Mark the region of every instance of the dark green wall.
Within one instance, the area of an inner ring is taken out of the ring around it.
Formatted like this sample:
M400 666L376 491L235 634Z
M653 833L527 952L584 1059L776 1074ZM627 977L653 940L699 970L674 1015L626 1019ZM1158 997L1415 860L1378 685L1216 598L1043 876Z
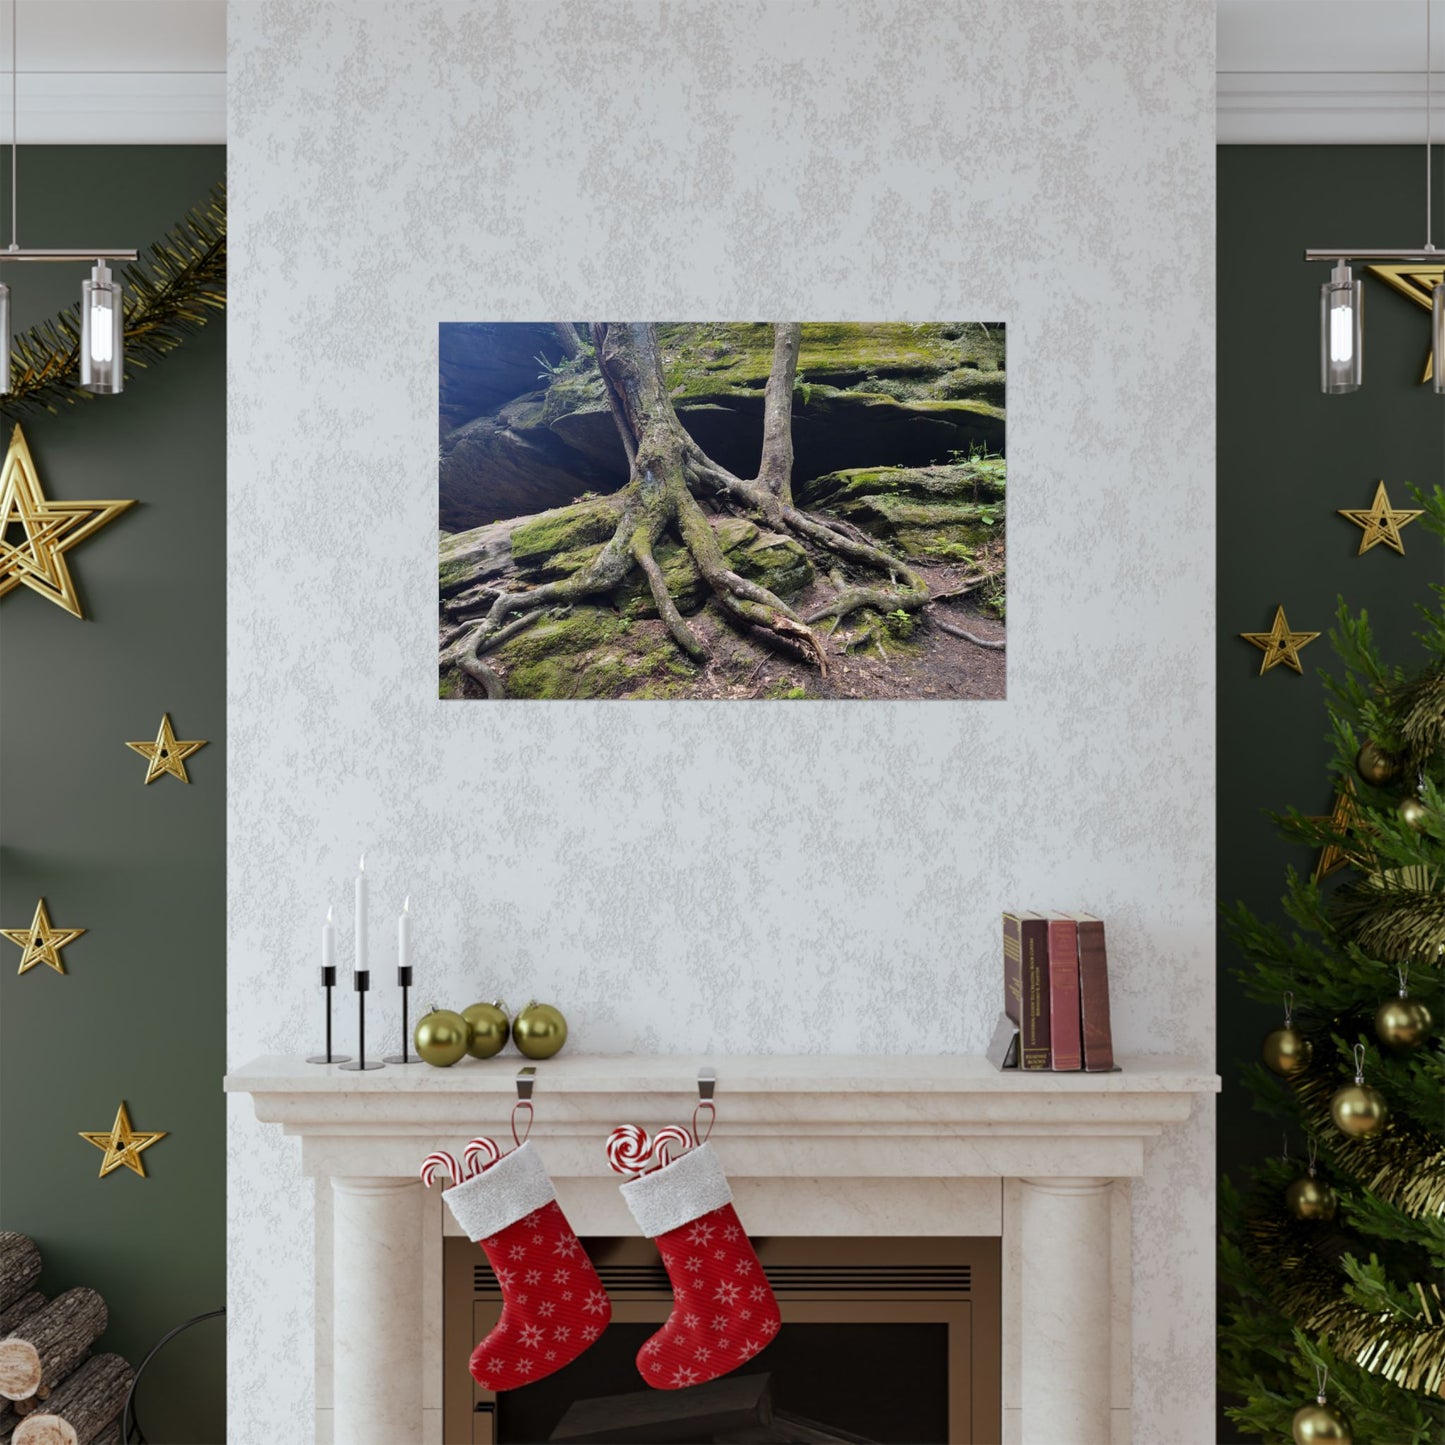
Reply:
M39 966L17 977L18 949L0 942L0 1223L38 1240L48 1295L85 1283L105 1295L112 1322L101 1344L135 1361L174 1324L225 1302L225 1131L222 1092L225 1026L225 326L219 319L113 396L22 421L46 493L63 498L139 498L139 504L67 555L88 620L77 620L23 588L0 600L0 926L25 928L42 893L56 925L90 930L66 949L67 975ZM224 176L224 149L215 147L24 147L19 165L22 245L146 245L161 236ZM213 1442L224 1438L224 1323L216 1320L175 1341L146 1373L141 1419L151 1442ZM0 271L11 287L18 331L77 298L84 267L13 266ZM123 1098L137 1129L170 1132L144 1154L148 1179L123 1169L98 1179L101 1155L76 1132L108 1129ZM180 737L210 740L189 762L190 786L168 777L143 787L145 762L123 744L152 737L167 710ZM7 445L14 416L0 404ZM8 154L0 193L9 196Z
M1442 545L1417 522L1404 530L1405 557L1381 545L1357 557L1361 531L1335 509L1369 507L1377 480L1386 480L1394 507L1412 505L1406 482L1428 487L1445 480L1445 399L1419 383L1429 348L1429 313L1372 276L1365 279L1364 387L1349 396L1324 396L1318 382L1318 292L1328 268L1302 262L1305 246L1418 247L1425 242L1422 147L1220 147L1218 161L1218 887L1222 900L1242 899L1263 916L1281 920L1285 867L1313 868L1314 853L1280 838L1264 811L1293 807L1323 815L1332 805L1327 716L1318 668L1338 669L1325 636L1302 651L1303 677L1280 666L1258 677L1262 654L1236 634L1268 630L1277 604L1285 604L1291 628L1328 633L1338 596L1368 611L1385 656L1407 664L1420 660L1415 605L1430 601L1429 584L1442 580ZM1254 1114L1238 1082L1240 1065L1257 1057L1261 1036L1279 1023L1280 1010L1247 1003L1229 972L1241 962L1221 933L1219 948L1220 1167L1230 1170L1281 1148L1277 1122ZM1439 204L1445 186L1436 185L1435 239L1445 243Z

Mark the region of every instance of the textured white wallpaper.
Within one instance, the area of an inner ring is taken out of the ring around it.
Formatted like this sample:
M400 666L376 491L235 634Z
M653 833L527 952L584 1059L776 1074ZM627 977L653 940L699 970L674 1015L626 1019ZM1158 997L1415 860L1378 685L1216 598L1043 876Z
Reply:
M998 1005L1001 908L1080 907L1108 917L1120 1048L1213 1056L1213 0L986 0L934 3L327 3L281 0L230 5L230 1059L317 1046L316 936L327 903L338 904L341 960L349 963L349 881L363 848L375 883L373 1023L397 1046L389 914L411 892L418 1003L540 996L564 1007L577 1049L600 1051L982 1051ZM1007 320L1009 329L1009 699L1005 703L445 704L436 699L436 323L555 316ZM310 1196L295 1146L231 1100L229 1362L233 1445L300 1441L311 1413ZM1209 1109L1156 1151L1135 1192L1135 1441L1213 1439L1213 1123Z

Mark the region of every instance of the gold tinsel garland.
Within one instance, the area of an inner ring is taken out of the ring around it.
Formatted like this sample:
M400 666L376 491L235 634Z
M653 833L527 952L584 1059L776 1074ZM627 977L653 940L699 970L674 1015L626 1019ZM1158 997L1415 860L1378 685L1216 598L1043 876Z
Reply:
M1334 1265L1313 1256L1294 1221L1260 1214L1249 1219L1244 1247L1251 1263L1262 1278L1270 1280L1270 1300L1297 1328L1327 1337L1331 1349L1368 1371L1408 1390L1439 1395L1445 1392L1445 1304L1438 1284L1415 1282L1411 1286L1422 1308L1417 1319L1392 1318L1349 1301L1344 1295L1344 1280Z
M123 272L126 377L165 356L226 306L226 192L218 185L204 204L191 210L164 238L154 244ZM80 339L80 307L79 302L15 338L12 347L12 387L5 399L12 412L40 408L51 411L91 396L75 385Z
M1294 1090L1313 1136L1328 1141L1328 1150L1351 1175L1382 1200L1414 1218L1445 1217L1445 1145L1421 1126L1394 1113L1377 1134L1356 1139L1342 1134L1332 1126L1330 1098L1345 1080L1337 1057L1317 1040L1314 1061L1305 1074L1294 1076Z

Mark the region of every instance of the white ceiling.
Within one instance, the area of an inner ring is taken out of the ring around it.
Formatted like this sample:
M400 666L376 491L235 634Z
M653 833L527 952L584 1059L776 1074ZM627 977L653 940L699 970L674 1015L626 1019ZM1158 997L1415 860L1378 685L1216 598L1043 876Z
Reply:
M0 0L0 138L10 140L11 12L14 3L18 79L17 134L21 144L76 143L225 143L226 0Z
M15 0L18 35L18 132L21 143L224 143L225 137L226 0ZM1426 0L1218 0L1217 125L1221 143L1415 143L1424 138ZM1427 0L1433 7L1435 134L1445 139L1445 0ZM11 0L0 2L0 140L8 140Z
M1217 139L1222 143L1413 143L1425 140L1426 0L1218 0L1217 49ZM1432 13L1433 126L1436 139L1445 138L1445 0L1428 0Z

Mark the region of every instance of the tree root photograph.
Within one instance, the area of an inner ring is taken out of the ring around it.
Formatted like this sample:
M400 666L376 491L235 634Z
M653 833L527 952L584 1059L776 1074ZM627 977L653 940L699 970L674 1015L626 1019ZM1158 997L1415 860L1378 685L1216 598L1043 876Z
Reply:
M448 699L1001 699L1006 693L1004 325L996 323L558 323L444 323L439 338L439 694Z

